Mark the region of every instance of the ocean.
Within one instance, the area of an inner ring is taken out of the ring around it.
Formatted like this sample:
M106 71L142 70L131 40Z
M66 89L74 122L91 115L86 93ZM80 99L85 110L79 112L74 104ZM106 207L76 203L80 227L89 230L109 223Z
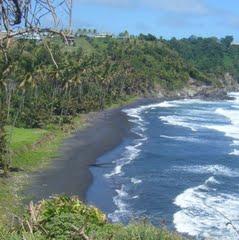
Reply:
M238 239L239 225L239 93L230 93L229 95L235 97L235 100L214 101L207 101L192 99L158 102L153 102L147 105L122 110L127 116L131 124L131 132L118 147L100 157L97 161L97 167L91 167L94 180L87 193L87 201L97 206L107 213L109 219L113 222L121 222L126 223L133 220L146 219L158 227L163 225L172 230L200 239Z

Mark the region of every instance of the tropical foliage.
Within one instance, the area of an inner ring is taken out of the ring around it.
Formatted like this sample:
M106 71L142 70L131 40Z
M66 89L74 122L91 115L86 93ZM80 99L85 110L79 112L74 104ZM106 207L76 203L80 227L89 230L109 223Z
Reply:
M180 56L184 58L188 62L189 62L195 66L201 71L205 73L210 74L215 77L220 76L226 72L233 74L238 80L239 76L239 49L238 45L233 45L233 36L226 36L225 38L219 39L215 37L207 38L197 37L193 36L187 39L177 40L174 38L167 42L168 46L179 52Z
M0 119L0 162L7 169L9 165L8 151L4 126L8 124L28 128L45 128L52 124L57 124L61 125L72 121L73 117L80 113L104 109L104 108L130 96L142 96L153 95L156 88L165 91L172 91L179 90L188 84L189 79L197 80L197 85L218 85L218 77L227 72L231 73L235 78L239 77L239 48L231 44L233 39L229 36L220 40L213 38L206 39L193 37L180 40L173 39L168 41L162 39L158 40L155 36L141 34L137 37L129 36L128 31L118 38L107 37L103 38L97 38L76 34L74 45L68 47L59 37L52 37L41 40L35 39L14 39L11 43L6 56L6 52L0 52Z
M29 208L29 212L16 228L10 232L6 231L2 233L2 240L16 240L24 239L28 240L32 239L37 240L46 240L50 239L65 240L65 239L88 240L94 239L101 240L178 240L182 239L178 235L171 233L164 229L160 229L152 226L146 221L125 226L118 224L113 224L109 223L105 216L101 211L94 207L85 205L76 197L71 197L62 196L58 197L55 197L49 200L44 200L35 205L31 204Z
M85 38L83 42L87 42L86 46L87 50L83 49L79 46L68 47L56 39L48 43L57 66L54 63L48 51L45 47L43 43L28 40L15 41L9 51L9 63L5 64L3 56L0 57L0 61L1 77L5 83L5 91L2 91L1 96L5 96L8 107L8 121L11 122L17 114L16 125L24 127L44 127L51 123L58 123L62 124L71 121L72 117L79 113L102 109L106 106L116 102L120 99L133 95L145 95L153 93L156 85L160 85L163 89L173 90L182 88L187 82L190 76L196 78L202 81L208 81L206 74L202 74L194 67L182 59L177 52L170 49L163 43L159 41L148 41L140 39L127 40L107 39L96 39L94 40Z
M6 133L8 129L7 125L26 128L39 128L48 130L57 125L62 126L71 122L78 114L105 109L107 107L132 96L153 96L158 90L170 92L178 91L188 85L191 79L198 85L220 86L219 79L228 71L235 79L239 79L239 47L232 44L232 37L228 36L222 39L193 37L180 40L172 39L168 41L157 38L150 34L146 35L141 34L137 37L132 36L126 31L117 38L93 38L97 31L90 32L84 29L76 34L75 43L71 46L66 46L62 40L56 37L46 38L41 41L32 39L15 39L11 41L7 52L0 52L0 169L6 176L11 163L10 144ZM88 236L95 239L179 239L178 237L162 229L156 228L147 223L133 224L125 227L108 223L104 215L97 209L86 206L76 198L61 197L45 201L34 207L36 216L27 215L17 229L11 230L4 228L0 229L0 239L66 239L73 235L75 239L87 239ZM19 169L29 160L24 154L25 161L14 163ZM44 151L39 158L33 156L36 161L43 157Z

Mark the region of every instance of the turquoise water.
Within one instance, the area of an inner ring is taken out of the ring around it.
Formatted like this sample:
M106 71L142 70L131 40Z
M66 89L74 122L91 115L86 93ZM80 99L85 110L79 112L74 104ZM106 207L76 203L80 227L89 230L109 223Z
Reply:
M115 149L97 160L101 167L95 167L91 169L94 177L94 181L87 195L87 201L99 207L108 214L109 219L114 222L127 222L133 219L147 218L155 225L165 224L169 228L189 235L199 239L209 238L214 239L238 239L237 228L239 231L239 93L230 93L236 100L212 102L197 100L184 100L157 102L135 108L123 110L131 123L131 134Z

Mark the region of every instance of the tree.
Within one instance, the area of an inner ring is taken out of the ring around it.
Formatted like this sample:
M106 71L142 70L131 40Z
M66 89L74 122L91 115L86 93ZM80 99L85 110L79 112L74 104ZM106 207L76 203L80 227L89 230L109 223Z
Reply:
M93 34L96 35L97 35L97 30L95 29L93 29Z
M221 43L227 48L229 48L231 45L234 39L233 36L226 36L226 37L221 39Z
M7 176L8 171L9 167L10 157L8 153L8 149L7 136L5 127L7 123L7 116L5 104L6 104L5 99L3 95L2 90L4 87L5 86L1 86L0 89L0 168L2 167L4 174L4 176ZM1 80L0 85L4 84L3 83Z
M122 38L128 39L130 36L128 31L126 30L123 32L119 33L119 37Z
M8 53L11 39L20 36L26 39L30 37L30 39L34 39L37 34L41 38L46 38L50 35L58 34L62 36L67 43L68 41L65 31L56 30L60 22L57 13L60 7L64 7L70 19L69 29L71 26L71 14L72 0L64 0L60 1L48 0L29 0L25 1L17 0L0 0L0 31L5 33L0 35L0 48L4 57L4 60L2 72L0 76L0 116L0 165L2 165L4 171L4 175L7 176L10 164L10 157L8 153L6 127L8 114L7 113L7 107L11 104L7 89L11 84L7 76L13 66L11 60L8 56ZM53 21L51 28L44 28L41 26L42 18L47 17L48 19L50 15ZM58 65L46 40L44 44L55 66L58 70Z
M145 35L141 33L139 36L140 41L141 40L151 41L155 41L158 39L153 35L151 34Z

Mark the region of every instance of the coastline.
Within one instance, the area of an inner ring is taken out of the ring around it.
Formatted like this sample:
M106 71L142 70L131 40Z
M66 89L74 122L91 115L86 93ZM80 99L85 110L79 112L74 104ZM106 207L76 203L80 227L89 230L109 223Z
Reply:
M59 157L54 158L51 162L49 167L40 170L31 174L30 182L23 192L27 203L31 200L36 201L50 197L53 195L67 194L65 195L76 195L80 197L82 201L86 202L86 194L93 181L93 176L89 168L97 163L97 159L106 153L112 150L119 145L128 134L130 134L130 123L126 114L122 112L122 108L133 107L157 101L157 102L188 98L198 98L208 100L214 100L225 99L225 93L220 91L216 94L195 94L195 96L165 96L142 98L135 100L130 103L123 104L123 106L114 106L101 112L89 113L87 119L87 126L82 129L78 130L68 138L64 140L62 145L59 149Z
M123 108L132 107L153 101L149 99L139 99L131 103L123 106L94 113L89 113L88 118L88 126L83 129L77 131L69 138L64 141L59 153L59 157L55 158L47 169L41 170L35 173L31 177L31 182L25 190L23 195L27 195L27 200L37 201L44 198L48 198L53 195L65 194L70 195L78 195L84 202L88 188L89 188L92 183L93 179L90 169L92 165L96 164L97 159L104 154L118 146L127 135L130 134L130 123L127 118L126 114L121 111Z

